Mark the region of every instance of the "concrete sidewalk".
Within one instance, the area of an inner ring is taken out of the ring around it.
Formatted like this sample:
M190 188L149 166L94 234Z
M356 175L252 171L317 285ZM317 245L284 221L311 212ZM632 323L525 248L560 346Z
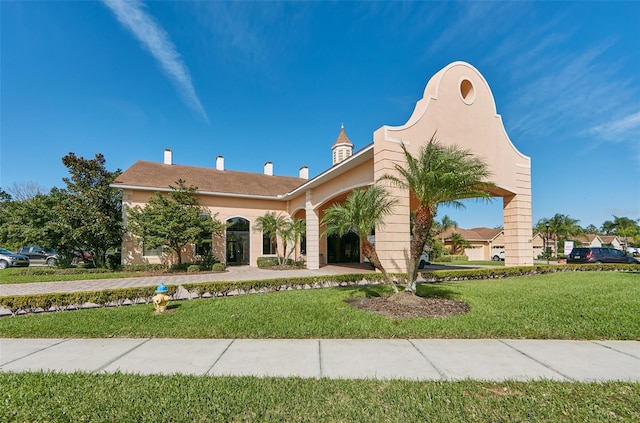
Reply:
M0 372L41 371L107 373L117 372L147 374L186 374L216 376L235 376L370 379L451 380L469 379L497 381L507 380L610 381L625 381L640 382L640 342L634 341L496 340L416 339L412 340L334 339L292 340L260 339L135 339L127 338L105 339L4 339L0 340Z

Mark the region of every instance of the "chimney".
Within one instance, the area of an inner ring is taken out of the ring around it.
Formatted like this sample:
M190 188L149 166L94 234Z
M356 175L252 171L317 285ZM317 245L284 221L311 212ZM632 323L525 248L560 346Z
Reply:
M219 170L224 170L224 157L220 155L221 156L217 156L216 163L216 169Z
M272 162L266 162L264 166L264 174L272 176L273 174L273 166Z
M309 179L309 168L306 166L304 166L299 169L299 178L304 179Z
M172 165L172 153L171 149L165 149L164 152L164 164Z

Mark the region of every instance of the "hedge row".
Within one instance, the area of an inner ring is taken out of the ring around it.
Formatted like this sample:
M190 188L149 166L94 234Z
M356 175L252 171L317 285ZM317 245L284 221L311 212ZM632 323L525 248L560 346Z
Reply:
M181 285L190 295L190 297L200 297L206 294L214 296L229 296L257 292L267 292L308 288L317 288L339 286L348 286L360 284L374 284L383 281L383 275L379 273L361 274L323 275L319 276L292 278L279 278L260 280L234 281L222 281L199 283L189 283Z
M466 255L444 255L436 259L434 259L434 261L439 262L443 262L464 261L468 261L468 256Z
M279 261L277 257L257 257L257 266L260 268L267 268L277 266L279 265ZM294 266L299 268L303 268L304 262L300 261L296 261L292 259L286 259L284 262L285 265L290 266Z
M156 286L150 287L142 287L93 291L61 293L52 293L32 295L16 296L8 296L0 297L0 306L10 310L13 316L20 311L31 313L42 311L59 311L75 309L79 308L87 304L93 304L104 307L113 306L119 306L127 304L150 303L155 293ZM177 286L167 285L169 295L174 295L177 290Z
M19 276L65 275L86 274L109 273L113 273L112 270L104 268L88 268L84 267L72 268L40 267L33 267L21 268L13 274Z
M553 273L562 272L591 271L640 271L640 266L636 264L571 264L562 266L554 265L523 266L511 267L469 269L459 270L439 270L427 272L421 272L422 277L429 282L457 281L464 280L492 279Z

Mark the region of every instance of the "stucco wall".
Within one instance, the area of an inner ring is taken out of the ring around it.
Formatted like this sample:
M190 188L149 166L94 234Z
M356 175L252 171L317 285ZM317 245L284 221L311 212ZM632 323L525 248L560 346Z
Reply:
M503 197L506 265L532 265L531 240L532 234L530 160L516 149L510 140L497 113L493 96L485 79L475 68L465 62L456 62L446 67L431 78L407 123L399 127L383 126L374 132L374 176L377 180L386 173L393 173L391 163L405 163L401 148L402 142L411 154L418 155L420 149L435 134L440 143L447 145L457 145L467 149L477 156L485 160L491 172L491 179L499 188L490 194ZM382 262L391 270L402 271L397 265L403 261L403 249L408 248L408 204L406 192L392 188L405 209L406 216L391 216L386 222L390 232L381 237L376 236L377 246L391 255Z

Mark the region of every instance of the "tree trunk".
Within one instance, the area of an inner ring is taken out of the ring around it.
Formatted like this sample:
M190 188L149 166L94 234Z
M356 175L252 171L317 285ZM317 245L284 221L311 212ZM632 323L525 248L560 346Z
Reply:
M178 263L176 264L180 265L182 264L181 253L181 247L176 241L173 246L175 253L176 251Z
M407 271L408 273L408 282L405 291L407 291L415 293L419 262L421 256L425 245L429 237L435 214L430 207L421 205L417 208L412 231L412 236L410 258Z
M391 286L395 293L399 292L395 284L382 265L380 261L374 246L365 238L367 237L361 237L362 241L362 251L364 255L370 262L374 267L382 272L386 282Z

